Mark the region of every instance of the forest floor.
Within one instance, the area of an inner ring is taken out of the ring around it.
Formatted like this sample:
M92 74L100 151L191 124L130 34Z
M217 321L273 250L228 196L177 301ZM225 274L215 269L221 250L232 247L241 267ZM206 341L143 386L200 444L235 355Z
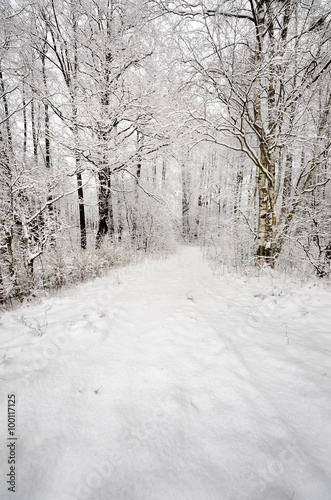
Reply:
M331 494L331 290L316 282L304 285L269 276L259 277L215 276L197 247L180 247L176 254L164 260L152 261L111 271L108 276L67 290L42 302L4 313L0 319L0 499L24 500L329 500ZM7 394L15 394L16 441L8 439ZM15 448L15 494L8 491L9 455L11 447Z

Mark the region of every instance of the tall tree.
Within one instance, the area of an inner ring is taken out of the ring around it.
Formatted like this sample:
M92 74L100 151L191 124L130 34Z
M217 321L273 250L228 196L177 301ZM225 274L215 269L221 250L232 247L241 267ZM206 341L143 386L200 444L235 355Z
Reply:
M249 0L242 2L232 0L221 5L202 0L196 2L162 1L155 0L154 5L169 15L181 18L184 27L179 28L179 42L188 67L190 87L209 96L208 108L190 115L198 122L199 132L207 139L236 151L244 152L256 167L257 225L256 263L274 265L281 251L298 208L307 194L313 187L315 171L329 145L325 134L329 125L331 100L330 89L330 11L325 3L312 0L305 2L289 0ZM323 101L320 110L316 102L319 88L323 88ZM303 162L294 159L303 157Z
M57 110L57 112L69 127L73 136L74 141L75 171L76 175L79 210L80 242L81 248L85 249L87 245L86 227L83 185L81 159L79 152L79 119L78 115L79 103L79 69L78 40L78 31L79 13L76 8L75 1L64 2L52 0L51 4L51 8L40 7L39 15L45 27L44 48L41 54L43 65L43 72L45 85L46 85L45 62L46 57L61 73L69 95L69 99L71 110L70 116L64 115ZM46 166L49 166L49 130L45 130L46 152ZM45 101L45 127L49 125L49 118L47 118L48 108L48 95ZM51 50L51 54L47 55L46 50ZM39 38L38 33L34 35Z

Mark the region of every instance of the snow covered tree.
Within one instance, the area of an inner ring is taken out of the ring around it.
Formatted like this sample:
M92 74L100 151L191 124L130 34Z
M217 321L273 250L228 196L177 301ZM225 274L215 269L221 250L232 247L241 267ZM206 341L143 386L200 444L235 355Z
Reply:
M45 68L45 57L53 65L57 68L62 76L68 95L67 97L70 104L70 113L62 112L55 102L51 103L55 111L69 128L73 138L73 152L75 159L75 173L77 181L77 189L79 208L80 244L81 248L85 249L87 245L86 227L81 159L79 152L79 119L78 115L80 90L79 85L79 79L78 28L80 17L79 11L77 11L75 3L71 1L65 2L52 0L51 6L47 8L41 4L37 10L37 14L44 34L43 45L45 52L40 49L40 43L35 43L35 46L41 55L43 61L43 67L44 81L46 81ZM49 142L49 133L45 133L46 149L46 161L49 156L47 145ZM42 38L40 33L36 32L32 35L38 39ZM48 100L46 100L45 105L48 109ZM48 123L47 119L44 123Z
M191 113L191 117L198 123L198 132L208 140L246 154L256 169L256 197L257 201L256 226L256 264L260 266L266 263L273 266L281 251L298 209L307 194L313 187L315 171L329 145L326 134L329 125L331 100L329 83L330 51L329 31L330 27L330 11L325 3L312 1L308 2L268 0L239 2L235 0L224 3L202 0L196 2L162 1L150 2L163 13L182 19L182 25L178 28L178 38L188 70L190 86L208 102L203 111Z

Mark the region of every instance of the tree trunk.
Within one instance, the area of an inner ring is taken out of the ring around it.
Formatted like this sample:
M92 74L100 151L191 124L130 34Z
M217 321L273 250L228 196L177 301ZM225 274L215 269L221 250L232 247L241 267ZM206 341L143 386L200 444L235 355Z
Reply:
M103 238L108 235L112 236L114 232L113 215L111 195L111 183L109 167L103 167L98 173L98 179L99 183L98 190L98 202L99 214L98 229L96 239L96 248L100 248Z
M71 94L71 99L73 115L73 123L75 142L75 147L76 176L78 189L79 218L80 234L80 245L82 249L86 249L87 245L86 224L83 186L82 181L82 176L78 148L78 125L77 121L78 115L78 111L76 101L76 95L78 91L78 53L77 30L77 22L75 10L75 6L72 4L73 20L74 42L74 62L72 80L74 81L70 81L70 87L73 83Z
M35 104L34 97L32 97L31 104L31 120L32 134L33 152L34 160L37 165L38 159L38 147L37 132L36 127L35 108Z
M188 174L186 171L184 163L182 166L182 236L184 241L188 242L190 238L190 231L189 210L189 202L188 179Z
M78 171L76 175L77 180L78 192L79 213L80 233L80 245L82 249L86 249L87 245L86 222L85 216L84 195L82 181L82 176L81 172Z
M13 289L14 288L16 295L20 302L23 302L23 299L20 287L17 281L16 274L14 257L13 253L12 244L13 239L11 234L9 231L5 230L5 236L7 251L9 258L9 266L10 276Z

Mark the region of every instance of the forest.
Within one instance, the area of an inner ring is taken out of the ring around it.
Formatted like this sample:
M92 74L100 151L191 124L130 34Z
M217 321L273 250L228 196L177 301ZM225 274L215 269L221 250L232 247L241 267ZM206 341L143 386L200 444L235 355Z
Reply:
M331 249L330 142L331 78L330 3L325 0L222 0L2 0L0 7L0 304L17 303L62 286L100 276L108 267L129 262L135 254L168 254L178 242L200 244L215 266L241 273L268 267L308 277L315 275L323 279L330 274Z
M331 486L331 182L330 146L331 134L331 0L0 0L0 499L23 500L330 500Z

